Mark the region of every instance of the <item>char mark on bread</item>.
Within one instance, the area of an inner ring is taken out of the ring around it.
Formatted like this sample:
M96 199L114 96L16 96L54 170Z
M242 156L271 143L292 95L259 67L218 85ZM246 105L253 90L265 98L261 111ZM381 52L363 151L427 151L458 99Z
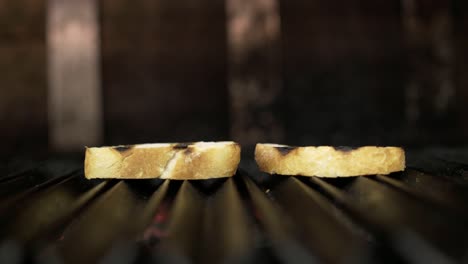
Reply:
M189 145L191 145L195 143L193 142L188 142L184 143L179 143L172 147L175 149L188 149Z
M116 146L114 149L121 153L125 152L133 148L135 146L131 145L123 145L119 146Z
M338 151L340 151L344 153L350 152L354 150L361 148L359 147L343 146L333 146L334 149Z
M285 156L289 154L292 151L298 147L288 146L281 146L279 147L275 147L281 155Z

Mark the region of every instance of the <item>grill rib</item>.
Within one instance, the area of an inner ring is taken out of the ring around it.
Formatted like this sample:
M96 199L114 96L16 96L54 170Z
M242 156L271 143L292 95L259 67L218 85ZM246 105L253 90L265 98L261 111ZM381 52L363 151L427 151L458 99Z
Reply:
M0 262L14 259L20 262L111 263L118 261L124 263L261 263L459 263L466 260L468 253L468 213L466 205L468 200L467 166L461 163L437 159L426 167L421 159L413 159L405 172L392 174L352 178L330 179L282 176L251 173L241 170L234 177L202 181L136 180L86 180L77 162L63 162L59 160L49 160L24 167L10 166L0 179Z

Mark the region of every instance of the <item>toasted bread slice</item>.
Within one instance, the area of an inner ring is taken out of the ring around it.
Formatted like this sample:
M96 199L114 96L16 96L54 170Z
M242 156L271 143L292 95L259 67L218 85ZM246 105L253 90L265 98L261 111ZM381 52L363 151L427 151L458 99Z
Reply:
M364 175L387 174L405 169L405 153L403 149L398 147L388 147L366 146L356 148L323 146L295 147L283 145L271 144L257 144L255 152L255 158L260 170L271 174L292 175L312 176L327 177L344 177Z
M86 149L85 164L85 175L87 179L98 178L139 179L151 178L172 179L204 179L234 176L240 161L240 146L234 142L197 142L195 143L166 143L133 145L106 147L94 147Z

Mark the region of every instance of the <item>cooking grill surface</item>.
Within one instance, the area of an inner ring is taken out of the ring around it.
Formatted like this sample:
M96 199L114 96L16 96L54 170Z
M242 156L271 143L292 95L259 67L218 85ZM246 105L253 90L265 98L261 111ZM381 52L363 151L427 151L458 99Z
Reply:
M437 263L460 263L468 260L468 166L462 162L419 155L414 155L405 172L384 176L330 179L298 177L266 176L244 164L234 178L200 181L137 180L85 180L80 160L52 159L41 162L9 162L0 164L3 173L0 177L0 263L7 263L174 263Z

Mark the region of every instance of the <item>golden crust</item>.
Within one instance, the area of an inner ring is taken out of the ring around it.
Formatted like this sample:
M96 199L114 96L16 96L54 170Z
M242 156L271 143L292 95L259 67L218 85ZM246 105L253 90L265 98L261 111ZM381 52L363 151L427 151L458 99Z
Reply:
M344 177L364 175L387 174L405 169L405 153L403 149L398 147L385 147L367 146L353 149L349 148L337 148L328 146L308 147L294 147L272 144L257 144L255 152L255 158L260 170L271 174L292 175L312 176L327 177Z
M85 175L87 179L96 178L144 179L149 178L176 179L204 179L234 176L240 161L240 146L234 142L196 142L198 143L178 144L151 144L93 148L87 148L85 158Z

